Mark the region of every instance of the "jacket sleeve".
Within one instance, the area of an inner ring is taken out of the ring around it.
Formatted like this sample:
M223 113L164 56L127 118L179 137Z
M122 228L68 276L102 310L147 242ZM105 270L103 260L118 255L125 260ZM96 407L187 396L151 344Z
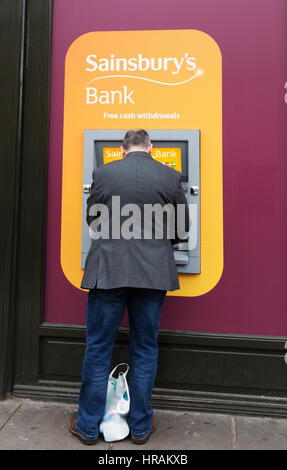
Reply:
M87 200L86 219L87 224L90 226L93 221L96 217L96 215L90 215L90 211L92 206L98 202L97 199L96 189L95 184L95 180L96 176L95 171L94 169L92 175L93 180L92 182L90 194Z
M171 244L175 244L185 240L191 227L191 222L189 214L189 209L185 194L179 179L178 178L178 183L175 195L174 203L175 211L175 239L171 240Z

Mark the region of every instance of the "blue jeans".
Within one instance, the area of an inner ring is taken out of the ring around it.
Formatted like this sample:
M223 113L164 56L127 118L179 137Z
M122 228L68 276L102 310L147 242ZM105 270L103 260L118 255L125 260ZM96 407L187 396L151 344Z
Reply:
M158 348L157 339L161 313L166 291L140 288L127 288L103 289L94 289L89 291L87 305L87 343L82 371L82 380L76 426L79 432L88 439L97 439L99 431L99 425L104 414L109 373L113 349L117 337L118 329L122 321L126 305L128 310L130 335L129 339L130 367L129 377L130 407L128 422L131 433L134 437L143 437L151 430L153 411L150 402L157 369Z

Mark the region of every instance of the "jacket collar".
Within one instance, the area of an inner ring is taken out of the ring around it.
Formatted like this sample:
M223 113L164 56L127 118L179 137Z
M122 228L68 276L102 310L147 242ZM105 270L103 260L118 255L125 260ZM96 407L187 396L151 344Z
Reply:
M141 156L151 158L149 154L149 153L142 151L132 151L134 152L129 152L125 157L125 158L129 158L134 156L137 157Z

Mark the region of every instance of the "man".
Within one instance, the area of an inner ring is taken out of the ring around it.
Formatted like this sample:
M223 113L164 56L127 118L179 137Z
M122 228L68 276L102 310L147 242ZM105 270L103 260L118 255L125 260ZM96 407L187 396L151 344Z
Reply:
M171 245L178 242L182 233L189 231L188 207L180 181L180 173L152 159L152 146L148 133L142 129L134 129L127 132L124 138L122 148L123 159L112 162L94 170L91 192L87 202L87 222L92 230L92 243L87 258L81 288L89 289L87 305L87 344L82 372L82 383L80 392L78 412L70 416L69 428L84 444L93 444L97 442L99 431L99 425L104 414L109 372L113 348L126 306L128 310L130 338L129 344L130 362L129 388L130 392L130 409L128 420L132 442L143 445L157 427L150 402L157 369L158 346L157 339L161 312L167 290L177 290L179 286L176 266ZM151 228L144 211L152 207L155 209ZM130 209L141 219L132 219L134 223L126 226ZM177 218L179 204L184 210L182 216ZM174 213L167 211L163 212L163 208L174 208ZM175 230L169 227L170 221L175 221ZM102 237L97 236L99 227L102 231Z

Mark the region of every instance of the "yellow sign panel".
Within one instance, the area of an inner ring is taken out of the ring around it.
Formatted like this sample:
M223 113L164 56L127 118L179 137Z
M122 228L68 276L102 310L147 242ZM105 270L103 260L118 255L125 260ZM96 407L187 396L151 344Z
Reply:
M115 160L118 160L122 158L122 152L120 147L104 147L103 150L103 163L105 164L111 162Z
M181 148L173 148L167 147L159 148L155 147L152 151L152 156L158 161L166 165L167 166L171 167L180 172L181 172Z
M174 291L168 295L190 297L202 295L214 288L221 278L223 267L223 200L222 177L222 59L220 50L214 39L204 32L195 30L146 30L142 31L107 31L86 33L76 39L69 48L66 57L65 72L62 199L61 240L61 263L64 274L75 287L80 288L83 272L81 265L82 191L83 159L83 141L85 129L129 129L133 128L186 130L191 129L200 129L200 154L201 240L201 274L179 274L180 290ZM178 149L170 159L160 156L161 160L174 163L179 170L180 154ZM160 152L168 151L161 147Z
M152 149L152 154L153 158L167 166L171 167L180 172L181 172L181 148L176 148L164 147L160 148L156 147ZM122 152L120 147L103 147L103 163L105 164L122 158Z

